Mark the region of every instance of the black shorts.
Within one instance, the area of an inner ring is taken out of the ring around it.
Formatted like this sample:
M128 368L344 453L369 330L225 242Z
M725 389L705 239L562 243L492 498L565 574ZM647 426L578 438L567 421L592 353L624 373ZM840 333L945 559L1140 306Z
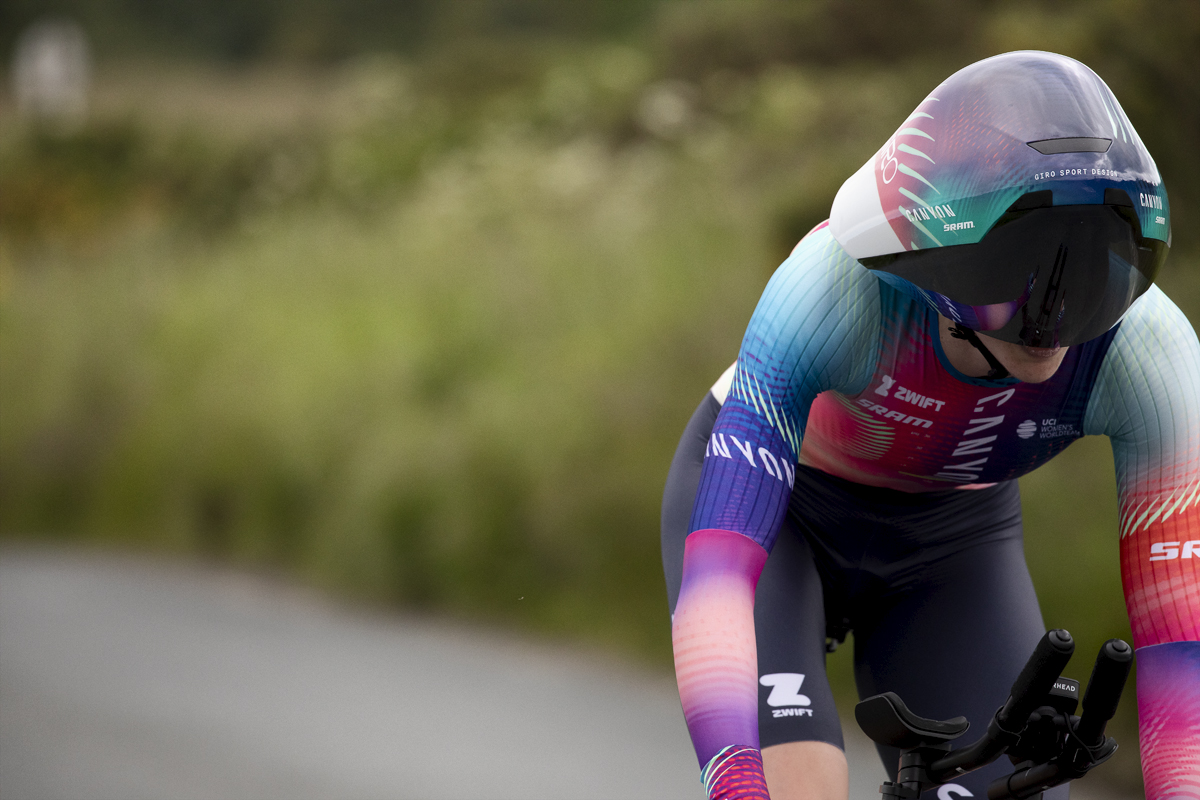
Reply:
M853 629L855 677L860 698L894 690L917 715L940 719L963 715L972 723L962 745L981 736L1045 629L1024 556L1019 492L1015 480L984 489L914 493L864 486L803 466L797 468L788 515L756 588L754 613L760 681L759 726L762 747L797 741L824 741L843 748L841 728L825 672L826 638ZM710 393L696 410L679 445L668 476L662 510L662 556L672 614L680 592L683 552L706 445L721 404ZM1008 758L954 781L976 797L985 797L988 782L1013 770ZM898 751L879 747L885 768L895 778ZM1066 786L1046 796L1066 798ZM951 789L938 797L966 797Z

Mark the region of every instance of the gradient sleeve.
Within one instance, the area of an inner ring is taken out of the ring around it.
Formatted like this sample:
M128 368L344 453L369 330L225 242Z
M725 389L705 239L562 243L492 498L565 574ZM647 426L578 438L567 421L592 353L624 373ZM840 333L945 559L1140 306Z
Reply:
M771 279L746 331L728 395L716 422L706 455L685 550L681 591L672 625L677 678L684 713L710 797L766 797L758 754L757 671L753 616L754 589L786 511L809 407L818 393L829 389L857 393L870 381L879 344L879 295L876 279L843 252L822 225L802 241Z
M823 225L803 240L771 279L748 325L733 373L732 382L713 429L705 459L690 529L725 529L746 535L769 551L785 514L810 407L818 394L829 389L852 395L864 389L873 374L881 342L880 296L877 279L842 250Z
M1200 800L1200 344L1185 315L1156 287L1152 287L1127 314L1102 367L1085 421L1085 433L1105 433L1111 437L1117 474L1120 514L1120 551L1123 585L1137 654L1139 726L1144 778L1148 799L1189 798Z

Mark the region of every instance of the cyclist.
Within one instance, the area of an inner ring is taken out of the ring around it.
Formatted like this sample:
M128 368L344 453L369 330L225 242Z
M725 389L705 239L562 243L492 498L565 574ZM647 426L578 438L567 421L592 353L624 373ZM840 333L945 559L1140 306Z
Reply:
M824 671L826 640L855 630L855 676L862 696L895 690L917 714L940 719L964 714L980 734L1045 628L1024 559L1017 477L1041 465L1082 435L1105 434L1111 438L1118 479L1122 576L1137 654L1142 763L1148 798L1200 797L1200 390L1200 343L1186 317L1152 282L1170 246L1170 208L1156 166L1110 90L1089 68L1070 58L1043 52L1015 52L987 59L956 72L919 105L878 153L841 187L828 220L806 235L771 279L750 321L738 357L697 409L676 452L663 500L663 546L680 698L709 797L786 798L847 797L847 773L840 728ZM1004 760L938 789L937 798L984 797L988 782L1012 769ZM895 754L880 752L894 775Z

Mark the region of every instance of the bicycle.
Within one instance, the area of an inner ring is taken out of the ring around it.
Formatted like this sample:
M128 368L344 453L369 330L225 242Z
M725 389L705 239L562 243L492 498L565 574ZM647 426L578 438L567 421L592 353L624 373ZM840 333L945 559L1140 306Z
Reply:
M1121 639L1109 639L1098 653L1083 701L1082 716L1074 716L1079 700L1079 682L1060 676L1074 651L1075 643L1067 631L1059 629L1046 632L1013 685L1008 700L994 715L984 735L970 746L954 750L950 744L966 732L970 724L963 716L939 721L914 715L896 693L888 692L865 699L856 706L855 716L861 729L875 742L901 749L896 781L884 781L879 790L884 799L915 800L921 792L948 782L1008 754L1015 766L1013 773L988 785L988 800L1037 798L1046 790L1078 778L1110 758L1117 749L1116 741L1105 734L1105 727L1114 714L1132 664L1133 650Z

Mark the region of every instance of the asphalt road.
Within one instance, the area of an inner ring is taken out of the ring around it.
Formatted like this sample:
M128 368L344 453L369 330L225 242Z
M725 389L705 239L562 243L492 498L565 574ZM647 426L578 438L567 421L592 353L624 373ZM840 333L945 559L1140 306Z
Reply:
M0 552L0 796L6 800L188 798L703 798L694 759L670 677L639 671L603 656L476 629L348 609L314 594L256 576L148 559L8 548ZM855 774L851 797L875 798L882 771L865 739L849 724L848 747Z

